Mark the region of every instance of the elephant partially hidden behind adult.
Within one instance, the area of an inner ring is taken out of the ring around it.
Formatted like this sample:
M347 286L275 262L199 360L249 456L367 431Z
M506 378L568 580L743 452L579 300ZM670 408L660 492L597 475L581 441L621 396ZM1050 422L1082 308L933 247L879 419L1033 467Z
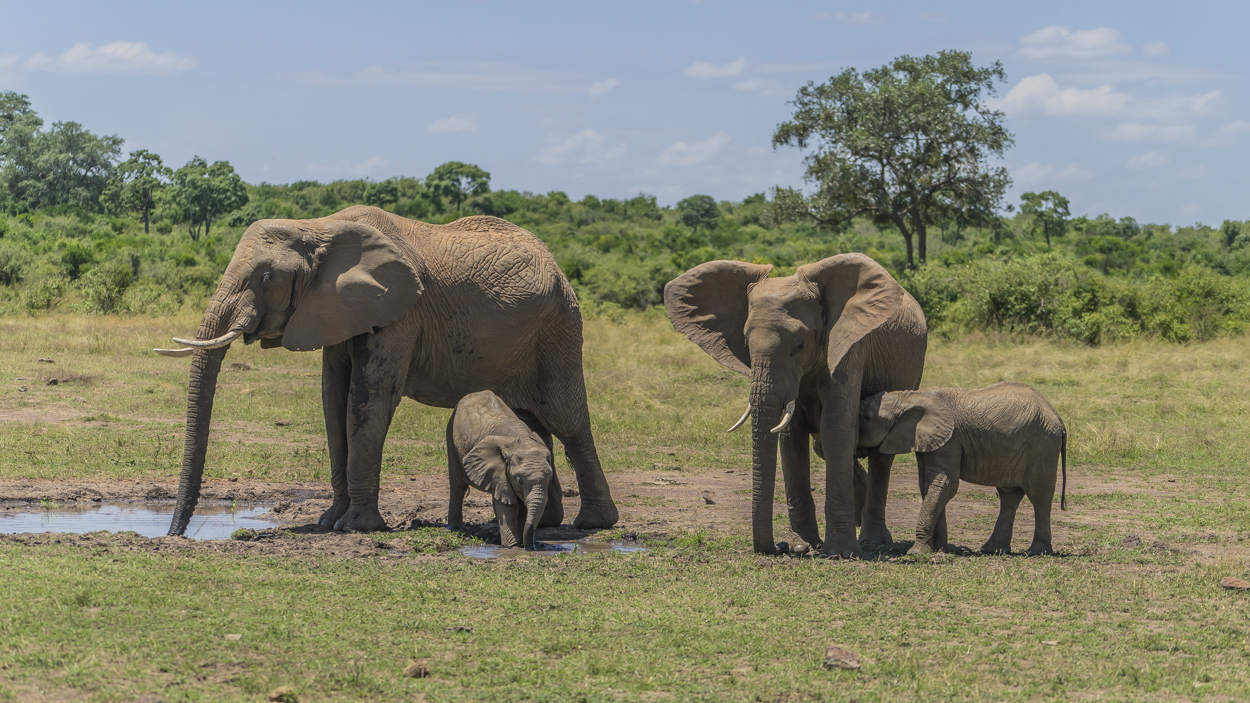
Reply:
M665 307L674 327L724 366L751 377L749 413L752 422L753 454L752 532L756 552L776 553L771 519L779 436L791 528L803 539L832 556L858 556L863 545L893 542L884 520L892 454L870 453L866 505L860 514L856 509L854 482L860 399L885 390L912 390L919 386L927 343L927 328L921 307L879 264L862 254L844 254L799 267L795 276L768 278L772 266L717 260L696 267L665 285ZM810 479L809 434L822 446L826 463L825 540L819 537ZM856 520L862 515L863 525L858 541L855 532Z
M229 344L236 339L297 351L323 349L322 398L330 456L333 505L320 517L320 525L341 531L386 529L377 506L383 445L396 407L404 395L431 406L451 408L467 393L491 389L550 443L552 434L562 442L578 482L582 507L573 525L582 528L611 527L619 517L599 462L590 427L582 366L582 320L575 295L547 248L530 233L495 217L467 217L443 226L416 222L370 207L356 206L317 220L261 220L247 228L201 322L196 340L176 340L187 348L157 352L177 356L194 354L189 386L186 437L176 507L169 534L182 535L198 501L217 375ZM549 503L545 518L560 508Z

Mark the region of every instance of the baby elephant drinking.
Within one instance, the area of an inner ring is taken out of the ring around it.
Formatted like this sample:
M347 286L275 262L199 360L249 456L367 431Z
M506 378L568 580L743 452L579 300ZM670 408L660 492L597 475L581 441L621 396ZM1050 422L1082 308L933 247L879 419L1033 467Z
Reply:
M454 526L461 523L464 498L470 486L491 494L502 546L511 547L522 545L528 550L535 550L534 534L537 527L560 524L563 518L562 493L555 474L550 447L497 396L488 390L466 395L456 406L447 427L447 441L450 494L447 523Z
M1009 553L1015 514L1022 498L1027 495L1035 511L1035 530L1028 554L1052 553L1050 519L1057 465L1062 459L1063 475L1062 509L1066 509L1066 432L1063 422L1050 403L1029 385L1015 382L1002 382L980 389L933 388L917 391L880 393L861 401L859 446L876 447L885 454L916 452L923 503L916 531L916 541L909 553L925 553L944 548L947 542L946 504L956 494L960 479L997 488L1000 501L1000 512L991 537L981 548L984 553Z

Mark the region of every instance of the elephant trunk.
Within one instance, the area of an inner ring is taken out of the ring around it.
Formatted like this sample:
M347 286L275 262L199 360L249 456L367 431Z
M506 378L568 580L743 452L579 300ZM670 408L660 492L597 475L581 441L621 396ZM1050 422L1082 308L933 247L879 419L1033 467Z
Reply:
M526 509L526 518L523 529L522 542L524 549L532 551L536 549L535 540L536 528L544 513L547 501L547 491L546 486L540 483L533 486L525 497Z
M210 349L197 349L194 353L189 380L184 451L175 508L168 535L183 536L199 499L209 433L209 429L218 373L229 345ZM233 310L227 310L221 290L226 286L222 286L210 302L197 333L197 339L211 339L219 337L234 324Z
M753 365L750 401L752 430L752 527L753 547L756 552L768 554L776 553L776 545L773 540L773 512L778 442L778 435L770 431L779 422L782 399L772 376L771 368L765 364L757 363Z

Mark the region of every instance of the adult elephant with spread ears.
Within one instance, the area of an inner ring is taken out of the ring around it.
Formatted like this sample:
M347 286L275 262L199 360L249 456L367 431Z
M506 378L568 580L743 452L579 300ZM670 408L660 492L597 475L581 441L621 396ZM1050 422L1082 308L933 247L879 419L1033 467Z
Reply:
M730 432L751 416L753 448L752 534L755 551L774 554L772 510L779 443L791 528L804 540L831 556L856 557L862 545L893 543L884 519L892 455L869 453L866 497L856 501L858 414L861 399L885 390L912 390L919 386L926 351L927 327L920 306L885 269L862 254L843 254L799 267L794 276L769 278L772 266L721 260L699 265L665 285L665 308L676 329L723 365L751 377L749 408ZM826 537L820 540L810 480L809 435L826 462L825 501ZM854 527L862 520L862 530L857 540Z
M371 207L355 206L317 220L261 220L247 228L203 316L195 341L175 339L186 348L155 350L166 355L193 355L189 387L185 447L171 535L183 534L199 497L217 376L227 348L234 340L297 351L322 350L322 400L329 446L333 504L320 518L321 526L347 532L387 529L377 507L383 443L396 407L404 395L431 406L451 408L466 394L491 389L550 445L552 434L562 441L580 489L581 509L573 524L581 529L613 526L618 515L601 468L591 432L582 367L582 323L577 298L547 248L530 233L495 217L467 217L442 226L416 222ZM548 505L542 524L549 524L561 506Z

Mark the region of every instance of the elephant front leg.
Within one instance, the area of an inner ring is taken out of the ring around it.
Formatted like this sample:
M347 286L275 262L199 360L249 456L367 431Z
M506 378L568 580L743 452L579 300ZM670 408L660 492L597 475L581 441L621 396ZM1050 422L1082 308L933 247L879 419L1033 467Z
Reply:
M367 532L389 529L379 512L378 503L383 446L394 412L402 395L402 374L398 371L406 365L386 354L387 348L376 338L381 335L365 334L354 338L352 379L349 394L346 426L348 446L347 479L349 507L334 525L334 530Z
M951 470L948 462L936 461L931 466L927 466L925 459L918 454L917 458L926 481L923 492L924 497L916 530L916 541L908 553L912 555L930 553L946 547L946 534L939 534L939 524L944 514L947 503L957 493L959 477L957 469ZM952 460L957 467L959 458L957 452L952 459L948 456L943 458Z
M323 354L322 387L323 415L325 421L330 462L330 478L332 490L332 505L319 517L318 524L323 528L331 530L347 510L350 503L347 478L348 451L347 422L348 398L351 380L351 360L345 343L324 349Z
M829 556L851 558L861 557L861 550L855 527L854 451L857 444L858 378L854 378L839 389L839 397L825 406L821 421L821 440L826 456L826 487L825 502L826 538L822 546L822 552ZM846 386L857 389L849 393Z
M862 546L893 545L892 536L885 524L885 511L890 479L891 469L894 456L874 451L868 455L867 487L862 526L859 539Z
M819 548L822 543L820 539L810 479L810 456L807 443L807 433L798 431L793 427L796 419L790 428L780 434L779 441L781 466L785 485L786 497L791 528L799 537L814 548Z

